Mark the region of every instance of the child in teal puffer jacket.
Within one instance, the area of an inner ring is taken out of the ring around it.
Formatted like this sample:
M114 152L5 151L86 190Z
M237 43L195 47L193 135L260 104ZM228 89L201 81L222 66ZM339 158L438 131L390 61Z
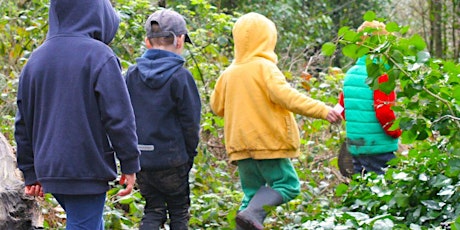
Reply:
M339 103L344 107L343 116L346 122L347 149L352 154L354 173L359 173L374 172L378 174L383 174L388 162L395 157L394 153L398 148L398 137L402 134L400 129L393 130L391 127L396 117L391 108L396 99L396 94L394 91L388 94L385 93L380 90L372 90L366 82L368 76L366 68L366 56L363 56L347 71L345 76L343 90L339 97ZM383 23L375 21L370 22L366 21L358 28L358 33L368 27L378 29L372 34L375 36L386 34L385 26ZM388 81L388 76L384 74L378 78L378 82L381 83Z

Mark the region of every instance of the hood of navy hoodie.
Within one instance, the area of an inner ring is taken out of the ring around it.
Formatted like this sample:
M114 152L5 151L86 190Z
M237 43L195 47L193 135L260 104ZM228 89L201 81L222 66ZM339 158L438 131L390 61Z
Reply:
M139 70L141 74L141 78L144 83L151 88L156 89L162 87L170 78L176 71L182 67L185 61L182 57L172 52L156 49L149 49L139 58L136 59L137 65Z
M115 35L119 25L120 19L108 0L51 0L49 12L49 25L47 37L48 39L58 35L76 35L87 36L95 39L107 44L111 42Z

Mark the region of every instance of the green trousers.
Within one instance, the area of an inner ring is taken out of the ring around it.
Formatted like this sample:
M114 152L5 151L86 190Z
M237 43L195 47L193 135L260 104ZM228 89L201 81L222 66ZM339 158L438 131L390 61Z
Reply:
M280 159L272 159L262 160L246 159L238 161L238 167L240 180L244 194L244 197L241 205L240 210L244 210L247 206L249 202L261 186L268 186L280 193L283 198L283 202L285 203L295 198L300 192L300 184L299 179L290 159L286 158Z

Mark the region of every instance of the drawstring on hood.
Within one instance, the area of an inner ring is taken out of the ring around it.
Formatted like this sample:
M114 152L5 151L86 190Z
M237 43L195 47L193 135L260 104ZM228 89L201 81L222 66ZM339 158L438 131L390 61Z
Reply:
M174 53L167 51L156 49L148 49L140 58L136 58L137 66L141 74L141 78L144 83L151 88L155 89L163 86L176 71L182 67L185 61L182 57Z

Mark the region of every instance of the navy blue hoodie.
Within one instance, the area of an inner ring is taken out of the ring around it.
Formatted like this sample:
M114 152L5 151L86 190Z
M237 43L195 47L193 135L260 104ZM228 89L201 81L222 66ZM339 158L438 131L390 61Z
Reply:
M23 172L26 186L40 181L45 193L76 194L98 194L108 191L108 182L115 179L117 175L115 156L119 159L122 172L126 174L136 173L140 170L134 114L118 60L116 56L107 44L113 39L118 28L119 18L108 0L51 0L49 12L49 30L45 42L34 51L21 73L17 97L18 108L15 125L15 137L17 145L17 160L19 169Z
M199 138L201 107L200 97L194 80L190 72L183 67L184 59L180 56L168 51L156 49L150 49L145 52L143 56L137 59L137 64L130 67L126 73L126 81L136 117L137 132L141 151L141 170L152 171L161 170L179 166L186 163L192 163L195 156Z

